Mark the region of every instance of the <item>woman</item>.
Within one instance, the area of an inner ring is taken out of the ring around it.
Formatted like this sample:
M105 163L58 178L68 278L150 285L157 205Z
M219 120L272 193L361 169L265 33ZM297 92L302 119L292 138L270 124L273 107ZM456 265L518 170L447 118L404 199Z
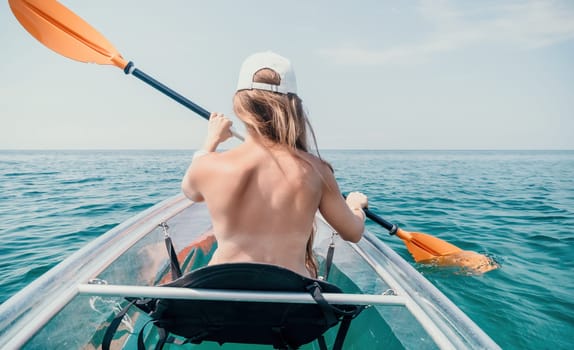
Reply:
M209 122L207 138L202 148L194 154L193 160L182 181L182 190L188 198L194 201L205 201L212 218L214 232L218 245L209 265L232 262L256 262L278 265L292 270L304 276L316 277L316 265L311 252L315 215L318 210L343 239L353 242L360 241L364 228L365 215L362 209L367 206L367 196L357 192L350 193L346 200L342 197L331 167L319 157L309 153L308 136L316 143L312 129L303 110L301 99L297 96L295 76L289 60L271 52L256 53L247 58L241 68L238 86L233 102L235 115L246 125L247 135L244 143L230 151L215 153L217 146L231 136L231 121L221 114L212 112Z

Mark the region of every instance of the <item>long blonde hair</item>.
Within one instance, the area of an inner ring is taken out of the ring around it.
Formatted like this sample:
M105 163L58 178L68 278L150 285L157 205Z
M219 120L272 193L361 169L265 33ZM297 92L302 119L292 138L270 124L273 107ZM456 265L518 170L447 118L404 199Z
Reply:
M236 115L241 116L249 132L257 135L276 144L287 146L291 153L303 161L307 161L299 155L297 151L309 152L314 151L315 155L321 158L317 148L316 138L312 127L303 108L302 100L296 94L290 93L286 94L253 89L237 91L234 97L234 111ZM253 82L280 85L280 75L270 69L264 68L254 73ZM312 250L315 228L313 228L306 247L306 267L313 277L317 277L318 264ZM309 148L311 141L314 149Z

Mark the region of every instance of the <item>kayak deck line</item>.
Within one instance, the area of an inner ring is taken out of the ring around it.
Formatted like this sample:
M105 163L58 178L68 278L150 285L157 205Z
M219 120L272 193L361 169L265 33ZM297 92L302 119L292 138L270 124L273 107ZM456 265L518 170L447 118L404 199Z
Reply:
M309 293L281 292L233 290L185 288L181 287L142 286L120 285L78 284L78 290L79 294L95 296L144 298L154 298L200 300L244 302L283 303L289 303L312 304L317 303ZM401 296L377 294L324 293L325 300L332 304L375 305L386 305L403 306L407 304L407 299Z

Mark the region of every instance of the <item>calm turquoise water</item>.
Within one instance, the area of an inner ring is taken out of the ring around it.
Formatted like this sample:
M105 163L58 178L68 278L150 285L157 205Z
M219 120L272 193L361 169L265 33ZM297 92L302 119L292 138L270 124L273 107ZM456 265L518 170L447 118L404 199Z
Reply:
M344 191L360 190L369 195L371 209L407 230L425 232L446 240L462 248L488 254L502 265L501 269L480 276L464 274L457 270L415 265L419 270L505 349L565 349L573 347L574 309L574 151L325 151L322 156L332 163ZM179 192L179 181L191 157L191 151L0 151L0 303L5 300L83 245L129 217L160 201ZM368 227L408 261L413 261L398 238L388 236L384 230L372 223Z

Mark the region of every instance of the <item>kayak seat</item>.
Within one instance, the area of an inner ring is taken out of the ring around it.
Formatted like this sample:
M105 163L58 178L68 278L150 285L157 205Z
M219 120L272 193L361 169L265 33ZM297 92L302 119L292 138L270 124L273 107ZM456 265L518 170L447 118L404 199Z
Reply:
M134 305L149 314L160 335L156 349L161 349L171 334L186 338L185 342L198 344L204 341L213 341L220 344L227 343L256 344L272 345L276 349L296 349L302 345L317 340L321 349L327 349L323 334L329 329L340 323L333 349L341 350L351 320L363 310L364 306L350 305L331 305L322 297L322 293L342 293L341 289L334 285L324 281L306 277L287 269L272 265L253 263L231 263L208 266L197 269L163 286L202 289L213 289L243 291L298 292L310 293L317 302L312 304L296 303L193 300L177 299L161 299L131 300ZM138 347L144 347L143 328L138 337Z

